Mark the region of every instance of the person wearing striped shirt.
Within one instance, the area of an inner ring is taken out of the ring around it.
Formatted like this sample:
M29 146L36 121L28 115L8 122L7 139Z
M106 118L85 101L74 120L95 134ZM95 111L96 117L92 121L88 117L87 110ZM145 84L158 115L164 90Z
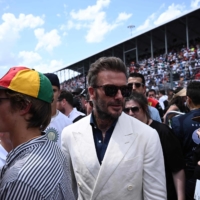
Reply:
M0 199L5 200L75 200L70 183L70 171L65 157L60 148L57 144L49 140L45 135L44 131L51 119L51 103L53 99L53 92L51 84L47 77L37 71L24 67L13 67L0 80L0 132L9 132L11 141L13 148L11 152L7 155L6 162L1 171L0 178Z

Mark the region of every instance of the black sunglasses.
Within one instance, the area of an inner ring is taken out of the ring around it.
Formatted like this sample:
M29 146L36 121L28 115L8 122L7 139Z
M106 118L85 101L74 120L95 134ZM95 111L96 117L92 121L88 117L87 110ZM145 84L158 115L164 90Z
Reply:
M93 86L93 88L102 88L104 91L106 96L112 97L116 96L116 95L118 91L119 90L120 90L123 97L129 97L131 93L132 89L132 87L126 85L122 86L110 85L103 85L99 86Z
M142 83L134 82L136 83L128 83L128 86L132 88L133 86L133 84L134 84L136 88L138 88L142 86L144 86L144 84Z
M124 108L124 112L127 113L131 112L130 111L130 110L134 113L139 112L139 107L135 106L136 107L130 107Z

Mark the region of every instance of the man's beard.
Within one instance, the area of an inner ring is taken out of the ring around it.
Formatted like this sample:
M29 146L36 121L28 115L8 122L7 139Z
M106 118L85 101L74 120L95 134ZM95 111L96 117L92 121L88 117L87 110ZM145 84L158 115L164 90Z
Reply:
M107 107L109 104L107 106L106 102L99 98L99 96L97 92L96 94L96 100L93 100L94 106L96 109L96 113L97 111L98 117L102 120L114 120L118 119L122 112L113 114L114 113L109 113ZM115 105L116 103L123 106L123 103L120 101L116 102L115 101Z

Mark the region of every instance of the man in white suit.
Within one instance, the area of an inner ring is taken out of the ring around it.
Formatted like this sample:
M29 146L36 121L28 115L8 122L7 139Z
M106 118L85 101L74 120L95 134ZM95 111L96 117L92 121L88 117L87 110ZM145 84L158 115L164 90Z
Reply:
M105 57L99 59L91 65L88 75L88 90L93 103L93 110L92 114L65 128L62 133L62 148L71 166L72 178L72 184L75 194L78 195L78 200L140 200L144 199L153 200L162 200L166 199L166 193L165 172L164 168L163 155L158 135L155 130L135 119L127 115L123 111L124 101L124 97L129 96L132 88L127 86L126 68L124 64L119 58L111 57Z

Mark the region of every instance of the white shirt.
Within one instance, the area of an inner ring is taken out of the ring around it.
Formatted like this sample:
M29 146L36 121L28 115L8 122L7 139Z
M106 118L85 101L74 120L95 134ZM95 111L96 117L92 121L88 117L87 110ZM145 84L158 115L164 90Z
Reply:
M6 157L8 153L3 147L0 143L0 169L3 167L6 161Z
M48 139L57 143L60 148L61 146L61 133L64 128L69 125L72 124L71 120L66 116L59 111L57 109L57 111L56 115L51 118L51 122L50 123L44 132L45 132Z
M164 102L166 100L168 100L168 96L167 95L163 95L163 96L159 98L159 102L163 110L165 109Z
M79 111L75 108L73 108L73 109L68 116L69 119L73 122L74 119L81 115L84 116L85 116L85 114Z
M195 200L198 200L200 197L200 180L197 179L196 184L195 192L194 197Z
M69 177L70 167L64 155L58 145L48 140L45 136L41 136L21 144L14 149L8 154L7 161L2 170L0 180L0 200L6 200L10 199L15 200L45 200L49 199L54 200L75 200L72 192L70 176Z

